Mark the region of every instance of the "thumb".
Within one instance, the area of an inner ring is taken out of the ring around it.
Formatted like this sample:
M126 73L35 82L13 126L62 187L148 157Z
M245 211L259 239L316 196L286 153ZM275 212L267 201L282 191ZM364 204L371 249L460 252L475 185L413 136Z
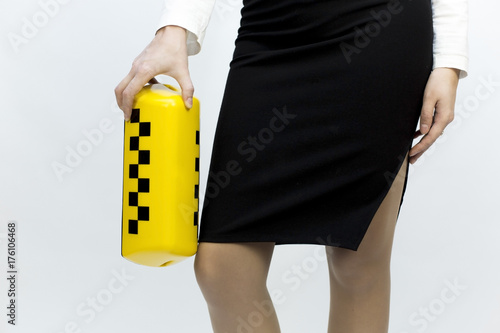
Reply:
M180 86L182 93L182 98L184 102L186 108L188 109L192 108L193 104L193 101L194 87L192 82L188 71L187 71L181 75L177 80Z

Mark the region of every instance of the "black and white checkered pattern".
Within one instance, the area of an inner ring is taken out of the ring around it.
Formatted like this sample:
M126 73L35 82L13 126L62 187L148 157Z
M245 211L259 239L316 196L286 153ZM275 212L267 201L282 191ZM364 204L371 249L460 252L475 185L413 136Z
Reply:
M150 189L150 178L139 178L139 169L141 165L150 165L150 150L140 150L140 138L146 136L151 136L151 122L140 122L140 109L132 109L132 112L130 122L139 126L139 136L130 136L130 151L137 151L138 157L138 164L130 164L129 166L128 175L130 179L137 179L137 192L130 191L128 194L128 204L132 207L137 207L137 219L128 219L128 234L138 234L139 230L139 221L149 221L150 211L150 207L146 206L139 206L139 195L142 193L149 193ZM194 213L194 226L198 225L199 200L197 209ZM194 191L194 198L199 199L199 184L195 184ZM199 158L195 157L195 171L199 173ZM196 144L199 145L200 137L198 129L196 132Z

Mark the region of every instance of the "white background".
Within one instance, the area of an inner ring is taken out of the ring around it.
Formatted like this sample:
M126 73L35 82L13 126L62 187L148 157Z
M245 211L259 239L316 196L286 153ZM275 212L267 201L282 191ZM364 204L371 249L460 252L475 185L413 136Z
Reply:
M210 332L211 328L205 303L194 278L193 257L171 267L154 268L137 265L122 258L120 252L123 131L123 118L115 103L113 89L129 70L132 61L152 38L162 7L162 1L66 1L44 22L41 16L39 29L16 48L9 41L9 34L21 35L25 20L32 22L44 9L36 0L10 1L0 0L0 220L1 296L0 331L53 333L72 332L104 333L113 332ZM397 228L392 263L392 290L391 333L440 332L471 333L496 333L500 331L500 269L498 265L500 225L499 200L498 107L500 100L500 47L498 43L500 4L491 0L470 0L470 76L460 82L455 120L437 144L413 167ZM318 255L324 248L310 245L285 245L276 247L268 282L269 290L284 293L276 305L283 333L326 332L329 296L326 262ZM219 0L213 14L202 52L189 60L197 97L201 100L201 190L206 183L212 141L229 64L239 23L241 3L234 0ZM12 220L18 223L18 245L17 326L7 325L6 243L5 232L7 223ZM84 132L99 128L100 122L110 120L112 128L81 162L59 180L53 169L54 162L64 164L68 149L75 149L86 140ZM304 265L309 271L307 278L289 280L293 265ZM93 310L89 303L97 297L99 310ZM463 286L453 292L449 283ZM128 276L122 283L114 275ZM164 82L173 83L167 77L159 77ZM427 318L419 314L429 308Z

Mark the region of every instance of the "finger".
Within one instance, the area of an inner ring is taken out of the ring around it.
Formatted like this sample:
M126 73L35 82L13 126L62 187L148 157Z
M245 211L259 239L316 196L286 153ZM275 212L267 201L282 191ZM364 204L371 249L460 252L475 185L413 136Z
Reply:
M436 98L432 97L428 95L424 94L424 98L421 112L420 121L420 127L419 129L422 134L427 134L430 129L432 125L433 117L433 113L437 102Z
M410 151L410 156L415 156L419 153L425 152L437 139L441 135L448 124L452 121L453 117L453 108L450 108L450 106L437 103L436 108L433 119L433 122L429 131L424 136L417 145L414 146ZM420 133L421 135L421 130L416 132L416 137Z
M410 149L409 154L410 159L411 157L416 155L420 153L421 151L421 149L420 140L419 143L418 143Z
M192 108L193 104L193 101L194 87L189 74L189 72L186 68L185 72L184 70L181 75L177 78L176 79L180 86L182 94L182 98L184 102L186 108L188 109Z
M126 120L130 119L132 108L135 96L144 86L147 82L151 80L152 77L148 74L141 72L137 72L135 76L132 79L127 86L123 91L122 95L123 95L122 109L126 115Z
M116 86L114 91L115 93L116 100L119 107L124 111L123 106L123 92L128 85L134 76L134 72L132 69L123 80Z
M447 122L442 119L443 117L436 114L434 123L431 127L430 131L422 138L418 144L413 147L410 151L410 156L414 156L418 154L418 153L422 153L426 151L439 137L443 132L447 124Z
M419 130L417 130L414 134L413 139L415 139L424 134Z
M410 164L414 164L423 154L425 152L421 152L415 155L410 157L410 161L409 159Z
M424 154L427 149L431 146L434 141L434 140L430 138L430 134L426 134L417 144L410 149L409 154L410 160L416 161L422 154Z

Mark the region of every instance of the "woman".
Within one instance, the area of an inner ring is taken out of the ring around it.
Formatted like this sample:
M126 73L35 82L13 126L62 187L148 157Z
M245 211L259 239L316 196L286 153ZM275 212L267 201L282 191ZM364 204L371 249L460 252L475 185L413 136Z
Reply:
M458 81L467 75L467 0L245 0L216 131L201 220L198 252L195 258L195 271L198 283L207 302L214 332L244 332L241 320L260 307L266 314L263 321L251 326L254 332L279 332L280 328L266 285L268 270L274 246L281 244L325 244L330 274L331 303L328 333L380 333L389 331L390 261L394 230L405 190L409 163L414 163L443 132L452 119ZM153 40L135 60L130 72L115 89L118 104L129 120L134 94L157 74L168 74L179 82L186 107L190 109L193 90L186 57L199 52L213 6L214 0L167 0L161 26ZM412 148L412 139L424 135Z

